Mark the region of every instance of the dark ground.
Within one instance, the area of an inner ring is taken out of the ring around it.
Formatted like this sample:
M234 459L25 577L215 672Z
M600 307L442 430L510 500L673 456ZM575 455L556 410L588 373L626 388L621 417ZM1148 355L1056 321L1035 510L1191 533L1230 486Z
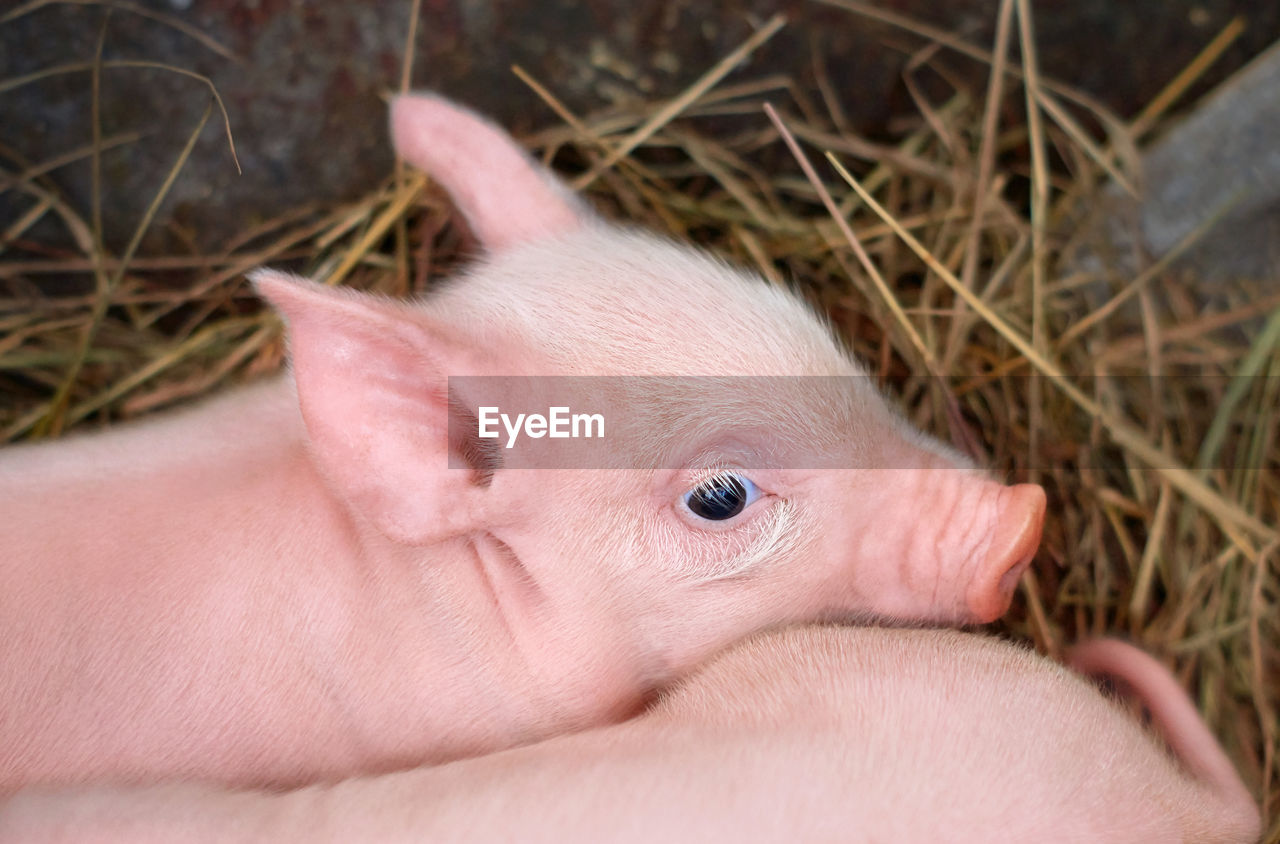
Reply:
M380 94L398 86L409 0L349 2L286 0L141 0L137 6L186 21L223 43L240 61L220 56L188 36L119 7L108 15L104 4L54 3L0 25L0 79L11 79L60 64L89 62L105 25L104 58L167 62L211 76L226 102L243 172L237 173L215 114L142 251L214 247L231 233L308 201L350 198L365 192L386 174L390 159ZM558 120L508 69L520 63L579 114L637 95L654 101L672 97L750 34L752 23L782 9L791 22L734 77L742 80L782 71L812 89L814 49L828 57L828 68L857 131L874 136L882 131L891 115L915 112L901 79L903 63L920 40L818 2L746 0L635 2L424 0L412 84L444 92L493 115L517 132L550 125ZM1036 0L1034 7L1042 67L1048 75L1091 92L1122 115L1133 115L1235 15L1247 16L1248 30L1197 90L1237 68L1280 36L1280 4L1269 0L1203 0L1193 3L1158 0ZM139 130L147 137L103 155L104 201L108 247L119 252L209 101L199 81L155 69L104 70L101 111L105 134ZM38 162L90 142L90 74L83 71L0 92L0 157ZM998 0L884 0L880 3L987 45L991 40ZM89 208L89 165L83 162L56 171L52 180L78 210ZM31 205L12 191L0 199L0 232ZM986 68L949 53L945 63L983 87ZM35 229L25 236L46 244L60 237L56 230ZM0 9L18 10L15 0L0 0Z

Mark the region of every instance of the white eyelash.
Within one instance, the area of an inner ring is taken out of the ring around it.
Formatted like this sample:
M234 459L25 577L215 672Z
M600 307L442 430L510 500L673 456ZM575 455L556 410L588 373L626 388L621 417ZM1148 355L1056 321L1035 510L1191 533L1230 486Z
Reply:
M737 476L739 472L725 464L714 464L700 471L699 478L689 487L692 489L716 483L721 483L730 476Z

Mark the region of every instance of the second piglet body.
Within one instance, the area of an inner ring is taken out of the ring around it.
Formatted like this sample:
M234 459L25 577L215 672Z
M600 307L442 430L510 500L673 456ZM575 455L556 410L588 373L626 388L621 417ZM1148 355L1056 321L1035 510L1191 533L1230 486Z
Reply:
M1131 646L1100 640L1077 649L1073 663L1132 689L1175 754L1173 758L1126 712L1064 668L1010 643L954 631L832 626L772 631L728 650L670 690L650 711L630 721L474 759L279 794L191 787L30 793L0 804L0 843L81 842L89 831L97 842L349 841L554 842L746 841L751 842L1078 842L1092 844L1183 842L1246 844L1259 840L1259 809L1234 768L1168 670Z
M1 791L28 783L191 776L239 784L289 784L473 755L620 717L718 649L756 630L790 621L868 615L950 622L987 621L1001 614L1038 541L1045 500L1039 488L995 484L891 413L826 330L798 300L700 253L597 221L494 126L440 99L413 96L395 104L392 128L402 154L443 182L491 254L466 276L420 303L399 303L263 272L255 283L288 322L292 375L169 418L63 444L20 449L0 460L0 508L15 527L0 556ZM447 376L551 376L848 376L848 392L804 391L784 404L761 396L648 395L636 405L656 421L623 450L667 455L660 465L629 469L513 469L461 427L476 411L464 386L451 391ZM842 468L790 466L785 456L800 447L831 456ZM451 453L469 468L447 468Z

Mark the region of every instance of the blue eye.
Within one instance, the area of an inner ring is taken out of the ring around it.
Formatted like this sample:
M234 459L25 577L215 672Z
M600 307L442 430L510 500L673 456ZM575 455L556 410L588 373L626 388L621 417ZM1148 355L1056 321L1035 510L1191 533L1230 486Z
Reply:
M722 472L702 482L684 494L683 499L686 507L696 516L711 521L721 521L730 519L741 513L748 505L760 497L760 491L750 479L732 472Z

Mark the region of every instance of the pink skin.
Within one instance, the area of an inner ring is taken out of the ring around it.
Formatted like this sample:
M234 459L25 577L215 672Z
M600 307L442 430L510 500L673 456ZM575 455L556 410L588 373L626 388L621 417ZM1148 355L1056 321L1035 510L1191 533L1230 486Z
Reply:
M0 462L0 510L11 525L0 553L0 792L27 784L196 777L232 784L287 785L461 758L628 716L651 694L719 649L759 629L793 621L872 615L950 623L986 622L1002 614L1039 541L1045 498L1038 486L1000 486L902 421L870 387L854 385L847 395L802 397L779 413L748 395L740 409L705 411L694 397L648 396L645 413L694 415L694 424L656 424L616 448L640 455L697 446L689 461L662 470L495 470L490 479L447 466L449 415L458 413L445 388L448 375L857 375L862 372L800 301L688 248L607 226L587 212L495 126L437 97L409 97L393 106L393 133L400 152L444 184L492 254L461 279L420 302L401 303L261 271L254 282L288 321L292 374L165 418L63 443L9 450ZM712 466L754 481L760 493L737 517L712 523L688 510L683 495L707 479ZM821 447L850 469L751 469L790 442ZM764 415L739 431L742 409Z
M1028 651L994 639L951 631L816 627L769 633L731 649L678 685L644 715L624 723L452 764L276 794L175 785L149 789L27 792L0 806L0 843L88 842L377 841L776 841L1133 842L1253 842L1261 833L1257 808L1187 699L1166 671L1147 656L1110 642L1084 646L1091 668L1135 687L1181 759L1172 758L1128 713L1079 677Z

